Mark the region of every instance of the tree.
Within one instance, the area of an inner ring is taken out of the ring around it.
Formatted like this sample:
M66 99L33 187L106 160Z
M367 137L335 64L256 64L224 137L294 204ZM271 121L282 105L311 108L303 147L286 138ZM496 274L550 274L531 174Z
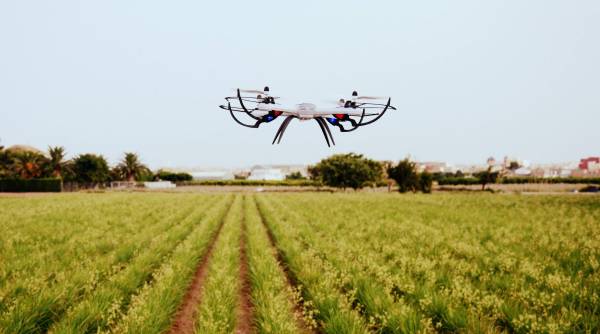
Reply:
M382 179L382 168L379 162L365 158L359 154L350 153L348 154L340 154L332 156L322 160L315 166L309 168L309 172L312 178L320 180L326 185L333 187L359 189L369 184L374 184Z
M121 178L131 182L132 181L141 179L143 176L151 173L148 167L141 162L137 154L129 152L126 152L123 158L116 168L117 173L119 174Z
M480 183L482 186L482 190L485 190L486 185L490 183L496 183L497 180L499 176L499 172L492 172L492 168L490 165L487 170L476 173L474 176L478 178Z
M76 157L73 161L73 171L75 175L75 181L94 185L108 181L110 174L108 164L105 158L101 155L89 154L83 154Z
M12 175L12 165L13 159L11 154L9 151L5 150L3 146L0 146L0 178L4 178L8 177Z
M399 192L404 193L408 191L412 191L415 192L418 188L418 175L416 171L416 164L407 158L399 162L396 166L388 168L388 176L394 180L395 180L399 187Z
M49 158L47 164L47 168L49 169L50 175L56 178L63 178L65 172L70 166L70 161L65 161L65 157L66 153L64 147L60 146L56 146L54 147L49 147L48 152Z
M45 157L41 154L29 151L25 151L14 154L12 167L15 173L20 177L24 179L31 179L39 177L42 175Z

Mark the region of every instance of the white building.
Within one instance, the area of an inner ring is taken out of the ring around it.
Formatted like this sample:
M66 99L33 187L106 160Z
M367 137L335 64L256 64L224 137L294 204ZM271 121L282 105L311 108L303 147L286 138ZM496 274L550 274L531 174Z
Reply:
M226 170L216 170L212 171L198 171L189 173L192 175L192 176L194 180L233 180L234 176L233 172Z
M520 167L522 168L519 168L514 171L514 175L517 176L523 177L526 176L531 176L532 172L529 168L524 167Z
M144 182L144 187L150 189L171 189L176 187L177 186L173 183L169 181L155 181L153 182Z
M256 167L251 170L248 180L284 180L285 176L282 170L277 168L272 168Z

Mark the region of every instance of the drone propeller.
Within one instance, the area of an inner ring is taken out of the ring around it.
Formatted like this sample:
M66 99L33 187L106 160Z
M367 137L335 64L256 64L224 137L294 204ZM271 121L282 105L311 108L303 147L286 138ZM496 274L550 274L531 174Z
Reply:
M254 90L244 89L240 89L240 92L244 93L261 94L266 94L266 92L261 90Z
M354 98L356 100L385 100L389 97L377 96L359 96Z
M263 90L242 89L239 89L240 92L247 93L259 94L268 95L270 90L268 86L265 86Z

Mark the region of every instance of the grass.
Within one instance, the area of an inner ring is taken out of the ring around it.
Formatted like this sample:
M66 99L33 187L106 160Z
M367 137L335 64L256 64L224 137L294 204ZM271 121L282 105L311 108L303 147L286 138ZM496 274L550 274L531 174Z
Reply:
M252 330L258 333L300 333L312 330L324 333L519 333L600 332L600 196L531 196L480 194L436 194L432 195L291 193L287 194L228 194L106 193L102 194L60 194L36 197L0 197L0 333L66 333L101 332L124 333L161 333L169 330L199 263L223 222L209 261L195 321L197 333L232 333L239 326L241 286L249 283L252 306ZM240 240L245 240L249 273L248 282L240 274Z

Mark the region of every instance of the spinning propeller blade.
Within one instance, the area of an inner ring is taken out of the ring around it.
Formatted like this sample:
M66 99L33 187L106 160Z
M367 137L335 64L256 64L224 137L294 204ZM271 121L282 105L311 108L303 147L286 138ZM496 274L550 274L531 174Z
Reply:
M245 93L263 94L266 94L266 92L261 90L251 90L245 89L241 89L238 91Z
M249 93L266 95L268 96L270 90L268 86L265 86L263 90L242 89L238 89L240 92Z
M388 99L388 97L378 96L359 96L354 98L356 99L354 100L384 100Z

